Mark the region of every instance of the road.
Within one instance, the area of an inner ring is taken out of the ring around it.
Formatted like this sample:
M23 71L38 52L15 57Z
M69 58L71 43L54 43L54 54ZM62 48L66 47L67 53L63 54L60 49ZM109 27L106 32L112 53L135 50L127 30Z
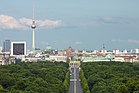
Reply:
M67 93L83 93L80 81L79 76L79 67L71 67L70 80L69 92Z

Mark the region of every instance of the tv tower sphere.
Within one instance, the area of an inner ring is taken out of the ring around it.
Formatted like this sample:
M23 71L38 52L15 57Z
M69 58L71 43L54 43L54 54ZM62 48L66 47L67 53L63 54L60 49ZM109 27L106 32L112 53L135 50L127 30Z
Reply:
M32 29L35 29L36 27L34 19L31 26Z

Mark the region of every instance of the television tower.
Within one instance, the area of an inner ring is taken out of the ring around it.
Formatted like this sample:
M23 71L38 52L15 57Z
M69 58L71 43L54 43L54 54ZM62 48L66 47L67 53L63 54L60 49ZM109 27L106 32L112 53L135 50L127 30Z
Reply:
M32 21L32 26L31 24L32 32L32 50L35 50L35 28L36 28L34 16L34 6L33 8Z
M105 49L105 45L103 43L103 49Z

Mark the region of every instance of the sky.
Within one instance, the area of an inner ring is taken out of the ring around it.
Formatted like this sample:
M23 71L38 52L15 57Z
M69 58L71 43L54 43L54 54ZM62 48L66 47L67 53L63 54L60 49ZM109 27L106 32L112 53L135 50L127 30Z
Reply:
M122 50L127 49L127 50L139 48L139 0L0 0L0 46L2 46L4 40L19 41L27 41L27 48L31 50L32 44L32 32L31 28L32 20L32 11L34 6L34 13L36 22L35 37L36 42L35 45L37 48L44 49L49 45L51 45L53 49L67 49L70 45L74 49L81 49L90 50L101 49L104 43L106 49L110 50L114 49L118 49Z

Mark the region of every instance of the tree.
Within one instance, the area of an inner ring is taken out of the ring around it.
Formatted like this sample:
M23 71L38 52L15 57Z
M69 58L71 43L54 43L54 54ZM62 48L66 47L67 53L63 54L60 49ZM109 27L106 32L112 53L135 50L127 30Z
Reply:
M2 85L0 85L0 91L3 91L4 89Z
M130 93L125 85L120 85L117 90L116 93Z
M81 83L84 93L90 93L90 92L86 78L85 78L83 70L81 68L79 75L80 75Z

